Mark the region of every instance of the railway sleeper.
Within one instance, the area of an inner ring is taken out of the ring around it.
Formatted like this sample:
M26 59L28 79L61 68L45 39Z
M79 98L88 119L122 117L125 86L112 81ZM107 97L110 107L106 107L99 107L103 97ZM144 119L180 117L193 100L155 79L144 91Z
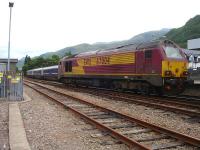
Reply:
M88 116L92 116L90 117L94 116L103 115L108 115L108 113L102 112L97 113L93 112L88 112L90 113L84 113Z
M99 120L96 120L102 124L115 123L121 121L117 119L107 120L103 119L105 120L97 119Z
M121 131L120 133L124 135L138 134L152 132L152 130L150 129L141 129L137 130L131 129L133 130L125 131Z
M156 145L152 147L153 150L157 150L166 149L174 148L179 146L183 146L184 144L185 143L181 142L177 141L179 142L172 142L159 145Z
M143 142L154 141L163 139L172 138L170 136L164 135L159 135L155 136L155 135L150 137L140 138L136 139L137 142Z
M129 128L132 128L137 126L139 125L134 124L136 125L132 124L128 124L124 125L125 124L119 124L121 125L117 125L107 126L113 129L114 129L127 128L125 129Z
M106 119L113 118L113 116L107 115L99 115L97 116L93 116L92 119Z

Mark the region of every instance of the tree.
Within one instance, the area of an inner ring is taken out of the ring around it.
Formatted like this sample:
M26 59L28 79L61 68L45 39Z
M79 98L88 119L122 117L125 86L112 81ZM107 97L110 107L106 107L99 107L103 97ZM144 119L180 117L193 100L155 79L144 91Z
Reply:
M51 59L52 61L52 65L57 65L60 59L58 55L53 55Z
M28 64L32 61L31 60L30 56L26 55L25 59L24 64Z
M54 55L50 58L46 58L46 59L40 56L41 57L37 57L32 59L27 55L26 55L24 63L24 67L23 65L22 69L24 73L25 76L26 74L26 72L31 69L39 68L44 67L55 65L58 65L58 63L60 59L58 55Z
M24 67L23 65L22 70L25 76L26 74L26 72L30 69L31 69L30 63L31 65L31 60L30 56L26 55L24 62Z
M71 57L72 55L71 51L67 52L66 51L65 56Z

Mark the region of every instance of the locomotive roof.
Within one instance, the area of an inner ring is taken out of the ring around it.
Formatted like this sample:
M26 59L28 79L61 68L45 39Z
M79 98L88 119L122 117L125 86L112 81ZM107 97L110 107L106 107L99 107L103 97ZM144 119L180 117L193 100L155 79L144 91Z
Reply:
M132 44L120 46L118 47L108 49L104 49L100 50L91 51L80 53L71 57L64 57L62 60L69 58L86 57L86 56L99 55L109 53L117 53L131 51L137 51L142 49L151 48L155 48L161 46L159 45L170 44L176 45L175 43L169 40L156 40L158 41L154 41L143 43Z

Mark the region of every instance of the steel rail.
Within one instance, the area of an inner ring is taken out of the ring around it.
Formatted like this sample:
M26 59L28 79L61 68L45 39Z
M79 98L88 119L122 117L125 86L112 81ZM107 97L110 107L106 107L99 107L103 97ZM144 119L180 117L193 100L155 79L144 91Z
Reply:
M197 98L199 96L195 96L196 98L196 100L194 101L194 96L190 96L186 95L184 98L184 95L174 96L167 96L165 95L161 97L164 98L162 101L158 98L161 98L155 95L150 95L150 97L148 97L149 100L156 101L154 100L158 101L163 102L161 103L165 102L169 103L173 105L174 104L185 106L193 107L198 108L200 108L200 105L196 105L199 104L200 104L200 96L198 101ZM38 80L36 81L32 80L32 81L42 83L46 83L50 85L62 87L64 87L63 83L62 83L55 81ZM140 98L142 97L146 98L148 96L132 93L134 92L126 91L125 92L121 92L119 93L125 94L127 94L127 96L130 96L134 98L136 97ZM87 87L91 90L92 89L98 90L102 90L102 89L108 92L113 92L118 93L120 92L119 91L103 88L91 87ZM194 104L189 103L189 98L193 99L191 101L191 102L195 102ZM88 93L92 93L91 91ZM86 92L88 92L87 90ZM176 101L177 100L179 101Z
M127 145L131 148L138 148L142 150L151 150L150 148L143 145L134 140L131 139L117 132L111 128L107 127L100 123L89 117L77 110L73 108L68 106L62 102L54 98L49 95L42 92L36 88L35 88L31 86L26 83L23 83L26 85L31 88L35 90L39 93L54 101L58 102L57 103L70 110L81 117L82 117L86 120L91 124L104 131L107 131L109 135L118 139ZM31 84L33 84L32 82Z
M181 95L177 96L172 96L164 95L162 96L161 97L164 98L165 103L166 102L179 104L183 105L187 105L193 107L200 108L200 106L196 104L200 104L200 96ZM62 86L64 87L63 83L55 81L39 80L37 80L37 82L44 83L48 83L50 85L62 87ZM127 91L123 91L125 92L121 92L119 93L128 94L127 96L137 96L135 97L141 96L146 97L143 95L133 93L135 92ZM118 93L119 91L114 90L110 89L94 87L88 87L86 88L98 90L103 90L107 91L116 92ZM157 95L150 95L148 96L152 96L147 98L149 99L153 99L151 100L155 99L159 101L161 100L159 100ZM191 104L192 101L195 104ZM176 101L174 100L178 100L178 102ZM34 81L33 79L32 81ZM159 97L160 99L160 95ZM189 100L190 98L190 102ZM30 81L30 78L29 79Z
M173 112L179 112L186 115L192 116L196 116L200 117L200 112L193 111L181 108L173 107L175 106L169 106L164 104L154 103L156 102L152 102L145 100L147 101L140 100L143 98L138 99L137 97L136 99L124 97L111 95L109 94L100 93L101 95L106 96L110 98L114 98L121 99L123 101L133 102L135 103L144 105L149 106L156 108L162 109L169 110Z
M199 147L200 147L200 139L193 137L191 137L191 136L176 132L177 131L170 130L166 128L157 126L144 121L138 119L123 113L120 113L116 111L106 108L103 107L99 105L89 102L85 100L81 99L78 97L74 95L70 95L62 92L57 91L39 84L29 81L25 81L27 82L38 86L42 88L45 88L51 91L76 100L82 103L83 103L94 106L94 107L110 112L126 119L133 123L135 123L140 124L140 125L151 129L160 133L163 133L168 135L174 138L185 142L186 143ZM26 82L25 85L27 85ZM38 89L37 91L39 91Z
M142 95L135 95L137 94L133 95L133 94L122 93L123 95L128 96L130 97L128 98L132 98L143 99L148 98L148 100L153 101L159 102L161 103L165 103L173 105L175 104L178 105L185 107L193 107L199 109L200 109L200 106L195 104L191 104L187 102L182 102L178 100L179 101L175 101L176 99L174 98L173 100L169 100L169 98L165 98L161 100L161 98L164 98L162 97L151 96L149 97Z
M142 100L146 98L149 98L147 99L153 102L154 101L161 103L163 103L164 105L164 103L172 105L176 104L177 105L184 107L191 107L195 108L200 109L200 106L195 104L191 104L187 102L189 101L186 102L179 99L177 100L179 101L175 101L176 99L174 96L173 99L170 100L169 97L159 97L151 95L148 96L148 97L144 95L139 95L134 93L120 92L121 95L122 94L129 98L129 99L133 98L137 98L138 100ZM119 94L119 92L118 92L114 90L109 90L105 89L105 93L108 94L116 93ZM94 90L99 90L94 92L90 91L85 91L92 94L96 94L95 93L99 95L101 95L97 92L100 91L101 93L101 89L97 88ZM165 98L161 100L160 98ZM94 89L93 87L92 89ZM200 103L200 100L199 101Z

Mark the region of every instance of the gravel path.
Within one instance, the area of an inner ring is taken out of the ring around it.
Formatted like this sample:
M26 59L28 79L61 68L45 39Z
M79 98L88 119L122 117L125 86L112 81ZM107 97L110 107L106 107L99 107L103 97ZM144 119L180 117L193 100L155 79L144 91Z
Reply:
M114 110L123 112L139 119L141 119L148 122L153 123L157 125L171 129L179 132L185 134L198 138L200 138L200 119L198 118L194 118L184 115L171 112L163 110L157 109L152 108L134 104L131 104L127 102L117 101L88 94L79 92L71 91L68 89L64 89L56 88L59 90L69 94L76 95L80 96L80 98L84 98L85 100L90 101L103 106ZM48 86L51 87L53 86Z
M8 102L6 102L0 101L0 150L7 150L9 149L8 130Z
M112 143L113 139L109 136L100 136L103 134L99 130L95 129L90 125L86 123L56 103L49 100L27 87L24 87L25 91L32 99L32 101L20 104L20 108L26 130L27 137L32 150L55 150L90 150L88 149L95 150L113 149L118 150L128 150L127 146L123 144L117 144L113 145Z

